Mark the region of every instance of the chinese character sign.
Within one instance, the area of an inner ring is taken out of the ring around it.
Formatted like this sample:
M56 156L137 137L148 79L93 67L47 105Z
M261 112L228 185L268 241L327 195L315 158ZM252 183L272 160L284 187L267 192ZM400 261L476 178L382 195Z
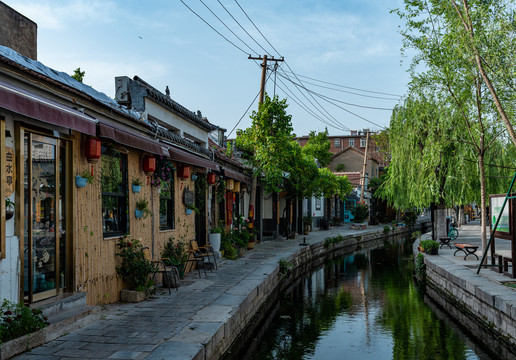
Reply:
M6 147L6 160L5 164L6 180L6 189L5 196L10 196L14 192L15 186L16 175L14 150L10 147Z

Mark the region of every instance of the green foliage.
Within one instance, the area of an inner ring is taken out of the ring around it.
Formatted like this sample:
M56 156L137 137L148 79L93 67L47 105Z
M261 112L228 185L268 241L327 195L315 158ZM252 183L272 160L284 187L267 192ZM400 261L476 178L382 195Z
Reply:
M164 262L168 265L173 265L184 268L188 260L190 254L187 250L189 249L189 243L185 239L181 239L175 240L173 236L171 236L166 244L162 253L162 258L171 259Z
M39 330L49 325L48 318L43 314L42 310L36 308L32 309L22 304L16 304L4 299L0 308L0 344L8 341Z
M279 261L279 273L283 275L290 276L292 269L292 264L289 263L286 259L282 258Z
M199 214L204 214L206 207L206 197L208 186L207 179L207 175L204 173L197 173L197 178L195 181L195 205L198 209L196 212Z
M426 276L426 266L424 262L424 255L420 253L418 253L415 262L415 271L418 278L419 279L424 281L424 280Z
M355 207L353 208L351 212L354 217L353 221L356 223L364 223L369 215L369 206L364 202L357 202Z
M8 197L6 197L5 200L5 207L6 209L11 208L15 208L15 203Z
M133 177L132 184L132 185L137 186L142 186L142 182L140 178L138 177Z
M417 240L417 239L421 238L421 232L419 231L414 231L411 235L412 240Z
M150 260L146 259L144 253L143 248L138 239L127 240L126 236L119 239L117 244L119 251L116 255L122 259L121 264L116 266L116 271L127 284L129 290L147 290L153 285L152 281L148 280L148 275L152 272L153 268Z
M307 216L302 218L302 222L307 225L312 225L312 222L313 220L311 216Z
M323 245L326 249L327 249L345 240L346 238L340 234L333 237L329 237L325 238Z
M309 135L309 139L306 145L302 148L302 152L309 155L318 161L319 167L327 167L331 161L333 155L330 151L331 144L328 138L328 131L326 128L325 131L317 133L314 131L310 131Z
M388 234L389 233L391 228L389 227L391 226L385 225L383 229L383 233L386 234Z
M80 67L74 70L74 74L70 76L79 82L81 82L82 84L85 75L85 71L81 71Z
M342 163L340 163L336 165L335 170L337 172L345 172L346 168L346 165Z
M231 260L235 260L238 256L238 252L237 249L229 239L223 239L221 242L221 246L224 251L224 257Z
M113 149L110 149L101 155L101 184L103 192L111 192L115 193L119 192L119 187L122 182L121 155L118 151Z
M426 253L429 253L435 250L438 250L439 246L439 243L433 240L423 240L420 242L420 246L424 249Z
M94 180L94 177L89 170L85 170L78 175L87 180L87 183L92 184Z
M137 201L135 206L137 210L142 211L143 213L143 218L145 218L152 213L149 208L148 200L144 198Z
M162 156L158 156L156 163L156 169L152 177L151 184L157 187L169 186L167 185L174 181L174 174L175 168L171 161L168 157Z

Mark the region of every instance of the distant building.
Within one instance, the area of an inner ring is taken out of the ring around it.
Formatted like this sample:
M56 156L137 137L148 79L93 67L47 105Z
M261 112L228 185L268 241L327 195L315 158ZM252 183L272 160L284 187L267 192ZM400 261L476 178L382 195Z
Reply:
M0 45L8 47L25 56L33 60L37 60L37 24L31 20L13 9L4 3L0 1Z

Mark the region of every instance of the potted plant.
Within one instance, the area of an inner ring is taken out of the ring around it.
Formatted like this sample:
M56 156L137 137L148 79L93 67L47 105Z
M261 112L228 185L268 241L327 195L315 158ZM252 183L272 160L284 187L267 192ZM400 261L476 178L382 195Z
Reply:
M304 234L307 235L311 231L312 221L312 217L310 216L305 216L307 217L303 217L302 221L304 225Z
M367 218L369 215L369 209L368 205L364 202L358 202L355 207L352 211L353 219L354 222L359 228L364 229L367 227Z
M116 255L122 259L121 263L116 266L116 271L127 284L127 288L121 291L121 300L128 302L138 302L146 299L153 285L152 281L148 279L148 275L154 270L152 264L144 255L143 247L137 239L128 240L126 237L121 237L117 244L119 251Z
M86 186L86 184L92 184L94 179L94 177L88 170L84 170L84 171L77 175L75 179L76 185L78 188L82 188Z
M213 249L213 251L218 252L220 251L221 241L221 237L224 230L225 229L217 227L215 228L210 229L209 239L209 243Z
M433 240L422 240L420 243L420 247L424 249L424 253L425 252L431 255L438 255L439 243Z
M135 217L138 218L146 218L151 212L148 208L148 200L146 199L141 199L136 202Z
M5 200L5 206L6 220L7 220L11 219L14 215L14 213L15 203L11 201L9 197L6 197Z
M135 193L139 193L141 190L142 182L140 178L136 177L134 177L132 181L132 192Z
M182 278L183 280L186 264L188 261L190 254L187 250L188 250L189 246L186 240L182 239L175 241L173 236L171 236L166 244L162 254L162 258L164 258L165 265L173 265L177 267L181 280Z
M185 214L188 215L190 215L193 211L198 212L199 212L199 209L193 205L188 205L185 210Z

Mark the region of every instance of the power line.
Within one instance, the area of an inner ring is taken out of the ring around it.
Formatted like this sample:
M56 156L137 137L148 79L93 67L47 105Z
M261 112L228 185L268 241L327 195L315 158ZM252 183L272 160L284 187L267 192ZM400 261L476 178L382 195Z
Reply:
M191 8L182 0L180 0L182 4L186 7L194 14L200 19L214 31L232 45L236 48L238 49L245 54L249 54L231 41L218 31L203 18Z
M276 49L269 41L259 29L251 19L245 11L238 2L239 1L235 0L236 3L239 7L256 29L261 35L265 40L273 49L281 58L282 56Z
M399 98L403 97L400 95L382 92L368 90L357 88L347 86L330 82L325 81L316 79L314 78L293 73L291 69L292 74L296 76L309 79L315 81L344 88L371 93L385 95Z
M393 111L393 108L386 108L374 107L356 104L350 103L336 99L326 96L312 90L310 90L304 86L295 82L289 78L282 76L284 75L279 75L281 76L295 85L302 88L308 92L309 92L319 97L327 99L348 105L357 107L371 109L378 110L382 110Z
M390 98L377 96L371 95L362 94L350 91L335 88L318 84L312 82L306 81L304 82L307 84L331 90L350 94L363 97L378 99L385 100L398 101L401 99L399 98Z
M218 2L231 17L250 38L266 53L269 54L269 52L264 48L255 40L253 36L248 33L247 31L229 11L220 1L221 0L217 0Z
M253 104L254 104L260 93L260 90L256 95L253 100L245 111L244 113L235 125L232 130L228 133L227 137L229 137L233 132L242 120L249 110Z
M245 42L234 32L212 11L205 3L203 0L200 0L200 1L212 14L214 16L227 28L230 32L246 46L252 52L256 54L258 54L258 52L253 49Z

